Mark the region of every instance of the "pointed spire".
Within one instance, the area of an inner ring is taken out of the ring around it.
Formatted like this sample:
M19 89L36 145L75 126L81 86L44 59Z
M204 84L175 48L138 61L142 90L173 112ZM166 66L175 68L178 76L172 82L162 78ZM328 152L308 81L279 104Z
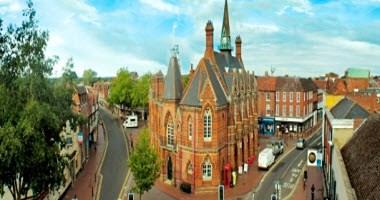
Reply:
M222 28L221 34L221 38L220 47L219 49L222 51L230 51L232 50L231 43L230 31L229 18L228 5L227 0L225 0L224 13Z
M168 70L165 78L164 89L164 98L168 100L178 100L182 98L183 87L181 78L180 67L178 61L177 54L178 56L178 46L175 46L172 50L172 55L169 64Z

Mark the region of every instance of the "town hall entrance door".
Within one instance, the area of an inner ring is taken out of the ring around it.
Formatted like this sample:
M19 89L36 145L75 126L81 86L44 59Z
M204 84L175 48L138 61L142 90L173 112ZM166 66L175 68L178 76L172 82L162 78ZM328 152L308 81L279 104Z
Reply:
M172 180L173 176L173 169L171 157L170 156L167 162L167 178L168 180Z

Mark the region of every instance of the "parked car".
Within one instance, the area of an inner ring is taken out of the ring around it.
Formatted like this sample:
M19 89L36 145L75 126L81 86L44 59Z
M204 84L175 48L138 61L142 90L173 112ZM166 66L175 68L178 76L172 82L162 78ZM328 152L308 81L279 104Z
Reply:
M283 140L275 140L277 141L273 141L272 143L273 153L275 157L276 155L276 157L283 153L284 149L284 144Z
M275 162L275 157L273 153L273 149L271 148L265 148L259 153L258 160L258 167L264 169L269 169L272 164L273 166L274 160Z
M299 139L298 140L296 146L297 149L304 149L306 144L305 143L305 139L301 138Z
M135 115L129 115L131 116L127 116L126 120L124 121L123 126L125 128L137 128L138 126L138 117Z

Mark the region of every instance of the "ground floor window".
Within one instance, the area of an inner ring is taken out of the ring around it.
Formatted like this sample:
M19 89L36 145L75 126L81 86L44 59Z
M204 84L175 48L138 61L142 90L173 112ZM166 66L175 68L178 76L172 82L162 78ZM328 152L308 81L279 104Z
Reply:
M208 160L207 160L203 163L202 168L203 180L210 180L212 177L212 166L210 161Z

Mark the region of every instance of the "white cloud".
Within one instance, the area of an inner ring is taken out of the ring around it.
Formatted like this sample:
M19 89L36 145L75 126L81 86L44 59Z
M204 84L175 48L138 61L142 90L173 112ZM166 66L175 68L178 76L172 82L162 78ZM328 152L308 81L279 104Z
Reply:
M163 0L140 0L140 2L146 5L163 12L167 12L171 13L178 14L179 8L176 6L172 4L168 3Z
M13 13L17 13L21 11L22 9L22 5L20 1L18 0L0 0L0 14L3 15Z
M271 24L253 24L245 22L238 22L237 25L239 33L247 33L248 36L248 34L257 33L274 33L280 31L280 29L278 26Z

